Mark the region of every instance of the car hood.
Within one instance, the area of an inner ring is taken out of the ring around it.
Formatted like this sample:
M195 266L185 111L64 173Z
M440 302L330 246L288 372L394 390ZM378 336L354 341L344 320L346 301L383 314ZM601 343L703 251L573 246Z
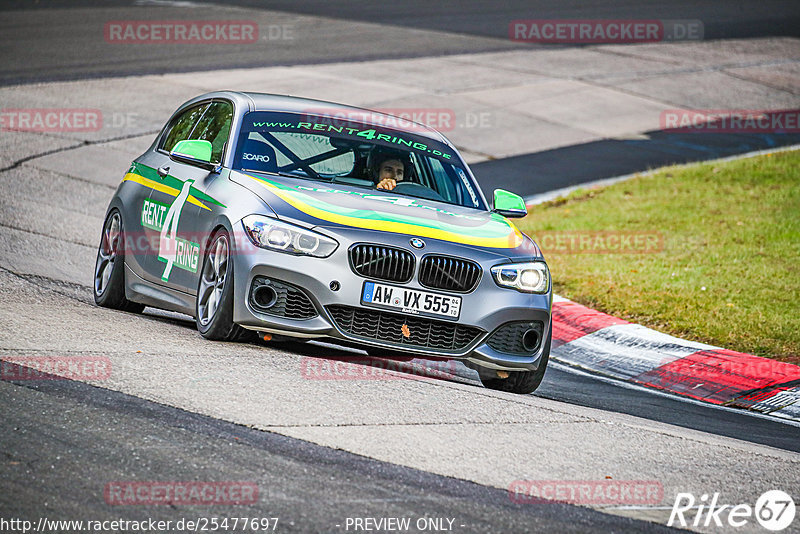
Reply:
M400 195L394 195L389 191L383 191L344 184L334 184L249 172L232 171L230 176L232 180L249 189L263 199L279 218L309 227L322 226L339 226L381 231L436 239L468 245L498 249L529 248L530 240L519 231L515 225L499 214L462 207L440 202Z

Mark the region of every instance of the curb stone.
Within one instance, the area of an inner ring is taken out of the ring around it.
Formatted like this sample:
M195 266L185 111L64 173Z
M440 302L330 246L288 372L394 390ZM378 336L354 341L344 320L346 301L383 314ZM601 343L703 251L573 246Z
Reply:
M553 336L551 356L555 361L632 383L661 390L713 404L747 409L781 418L800 421L800 366L681 339L600 312L554 295L553 308Z

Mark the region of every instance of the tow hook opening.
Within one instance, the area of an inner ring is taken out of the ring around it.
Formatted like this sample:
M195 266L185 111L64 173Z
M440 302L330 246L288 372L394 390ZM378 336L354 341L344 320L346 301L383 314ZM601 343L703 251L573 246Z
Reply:
M533 329L529 329L523 334L522 339L522 344L525 351L530 352L534 352L538 346L540 337L538 331Z
M252 298L253 305L259 309L266 310L275 305L278 299L277 292L269 285L260 285L253 289Z

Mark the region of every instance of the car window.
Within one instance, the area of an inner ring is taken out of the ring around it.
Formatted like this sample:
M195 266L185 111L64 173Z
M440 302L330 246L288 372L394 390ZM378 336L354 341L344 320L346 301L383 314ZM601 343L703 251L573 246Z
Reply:
M211 162L218 163L221 161L225 146L229 136L233 112L231 104L223 101L218 101L210 104L204 112L191 133L189 139L194 140L205 140L211 142L212 146Z
M398 130L382 126L309 114L258 111L247 113L243 118L233 165L234 169L294 176L301 178L337 183L346 183L375 189L378 183L376 169L382 160L397 159L405 168L404 178L392 190L397 194L427 199L479 209L486 209L477 184L465 164L452 147L433 138L419 135L412 131Z
M322 176L345 176L352 173L355 165L355 152L351 150L339 154L331 155L332 151L338 150L332 145L329 137L321 135L287 132L274 132L273 137L296 159L307 160L327 155L324 159L310 164L311 168ZM266 158L259 156L271 155L278 167L291 166L294 162L280 148L258 133L254 132L248 135L247 142L248 150L244 166L248 168L247 161L262 161ZM251 165L249 166L255 170L260 170Z
M167 129L167 134L165 135L159 148L164 150L170 152L179 141L188 139L193 130L194 126L202 116L208 106L208 102L189 109L173 119Z
M160 147L167 152L171 151L180 140L206 140L212 143L212 150L211 161L216 164L221 161L230 132L233 110L230 103L223 101L205 103L187 110L174 119L168 128L168 132Z
M433 180L435 184L435 189L445 198L450 202L455 203L461 203L461 199L457 192L457 184L452 181L448 175L446 170L442 164L437 160L429 157L428 162L430 166Z

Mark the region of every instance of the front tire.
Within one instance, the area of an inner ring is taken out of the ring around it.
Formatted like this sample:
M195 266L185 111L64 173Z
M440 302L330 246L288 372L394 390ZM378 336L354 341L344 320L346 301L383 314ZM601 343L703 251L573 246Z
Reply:
M543 350L543 355L538 368L536 371L517 371L509 372L509 377L504 379L496 378L485 378L481 377L481 381L485 388L496 390L520 394L529 394L535 391L541 383L545 373L549 358L552 336L552 328Z
M233 322L233 302L234 282L233 265L230 259L230 239L227 230L220 229L213 235L206 253L201 271L197 295L195 315L196 323L199 332L205 339L224 341L237 341L248 337L249 332Z
M105 222L97 255L94 280L94 300L97 305L104 307L137 313L141 312L145 306L142 304L129 301L125 294L125 275L124 270L125 244L125 235L120 211L114 209L109 214Z

